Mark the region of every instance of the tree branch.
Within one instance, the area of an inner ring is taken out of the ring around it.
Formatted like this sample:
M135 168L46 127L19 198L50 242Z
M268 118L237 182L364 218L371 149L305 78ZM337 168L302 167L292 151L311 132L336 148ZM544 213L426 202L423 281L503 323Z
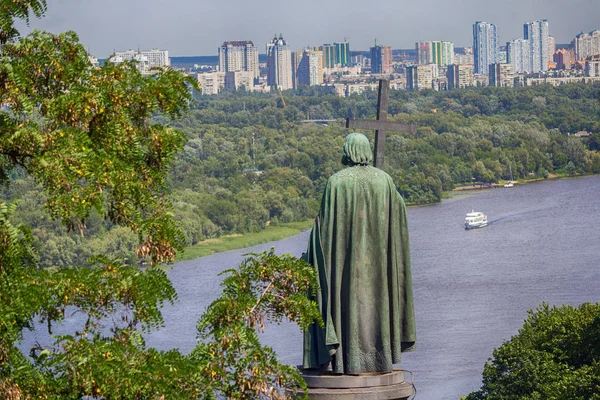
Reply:
M259 304L264 296L272 286L272 282L271 281L263 291L259 297L258 301L256 303L252 308L249 313L251 315Z

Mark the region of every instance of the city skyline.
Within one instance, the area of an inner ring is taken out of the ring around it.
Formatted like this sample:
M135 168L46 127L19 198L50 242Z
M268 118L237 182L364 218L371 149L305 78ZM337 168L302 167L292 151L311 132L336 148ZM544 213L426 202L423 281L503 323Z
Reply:
M57 33L72 29L77 32L83 45L95 56L103 58L115 51L133 48L153 48L168 49L171 56L215 55L223 41L252 40L262 52L273 35L282 33L294 51L326 43L341 42L347 37L352 50L368 50L375 43L398 49L411 49L418 40L434 41L438 40L454 42L456 47L472 47L472 26L475 21L485 21L497 25L500 45L522 36L523 24L529 21L544 19L550 20L550 35L554 36L559 44L570 43L578 33L597 29L598 0L573 0L569 2L554 0L508 0L500 4L487 0L465 0L460 6L437 0L425 0L408 4L386 0L381 0L376 7L366 8L354 0L323 2L308 0L301 3L280 5L272 1L243 2L238 0L231 0L224 11L221 3L201 4L187 0L167 3L157 0L131 0L119 2L115 0L85 3L74 0L48 0L48 11L44 19L31 19L30 28L47 30ZM19 27L24 34L30 30L22 23Z

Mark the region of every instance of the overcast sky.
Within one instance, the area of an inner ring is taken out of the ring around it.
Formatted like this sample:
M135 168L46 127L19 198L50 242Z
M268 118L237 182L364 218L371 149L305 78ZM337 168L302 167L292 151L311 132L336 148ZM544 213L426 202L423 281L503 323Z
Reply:
M600 0L344 0L212 0L48 0L48 12L41 20L32 20L30 28L43 29L55 32L75 30L91 54L103 59L116 50L157 48L169 50L169 56L216 55L218 47L226 40L252 40L264 54L266 43L276 34L281 33L293 50L349 39L351 50L367 50L377 40L378 44L391 46L395 49L413 48L416 40L444 40L454 42L456 47L472 46L472 25L476 20L497 24L501 44L523 35L523 23L539 19L548 19L550 34L556 37L558 43L570 43L576 34L600 28Z

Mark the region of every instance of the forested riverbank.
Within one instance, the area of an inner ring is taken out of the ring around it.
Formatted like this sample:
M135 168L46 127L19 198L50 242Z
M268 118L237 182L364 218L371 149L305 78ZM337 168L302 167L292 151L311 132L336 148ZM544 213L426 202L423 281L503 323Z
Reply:
M358 118L375 118L376 92L343 99L313 88L284 93L285 107L277 94L230 93L212 97L198 97L191 111L171 125L183 131L188 139L172 166L165 191L173 200L173 211L183 230L186 246L191 247L202 241L227 235L261 232L265 227L311 219L317 212L321 194L328 177L340 169L341 147L347 131L343 126L343 119L349 115ZM474 182L491 183L509 179L511 171L515 180L543 179L551 176L600 173L600 105L598 101L599 85L579 84L560 87L544 86L516 88L475 88L443 92L424 91L417 93L391 90L389 113L391 119L418 125L417 134L389 132L386 143L385 169L393 178L400 192L409 204L423 204L440 201L445 191ZM5 201L19 201L19 211L13 215L16 221L32 225L41 266L82 265L92 254L111 254L132 263L139 262L134 252L138 236L126 228L114 227L101 216L92 214L87 222L86 237L67 233L60 223L50 219L43 211L44 200L35 184L18 170L13 170L11 187L0 194ZM339 121L326 126L299 122L306 119L335 119ZM160 116L154 116L155 122L167 122ZM364 132L372 138L373 132Z

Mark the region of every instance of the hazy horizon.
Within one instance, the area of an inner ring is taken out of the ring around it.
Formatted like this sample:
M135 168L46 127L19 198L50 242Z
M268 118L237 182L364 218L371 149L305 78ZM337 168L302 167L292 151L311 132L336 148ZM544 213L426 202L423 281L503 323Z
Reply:
M96 57L104 58L114 52L134 48L168 50L171 57L216 55L218 47L226 40L252 40L262 54L267 42L280 32L294 51L327 43L340 42L347 38L353 51L368 50L377 39L378 44L391 46L395 49L411 49L417 40L444 40L454 42L456 47L472 47L472 26L475 21L484 21L496 24L501 44L523 35L523 24L531 20L548 19L550 33L558 44L570 43L577 33L600 29L600 22L596 19L600 11L600 0L573 0L569 2L554 0L508 0L501 2L486 0L464 0L460 6L437 0L422 0L415 4L403 5L393 0L381 0L369 8L364 8L364 3L355 0L320 2L313 0L306 0L297 4L285 4L269 0L246 1L232 0L225 6L218 2L204 4L188 0L166 2L162 0L108 0L90 3L73 0L48 0L48 11L44 18L31 20L30 27L18 24L22 34L26 34L31 29L43 29L56 33L71 30L77 32L83 45Z

